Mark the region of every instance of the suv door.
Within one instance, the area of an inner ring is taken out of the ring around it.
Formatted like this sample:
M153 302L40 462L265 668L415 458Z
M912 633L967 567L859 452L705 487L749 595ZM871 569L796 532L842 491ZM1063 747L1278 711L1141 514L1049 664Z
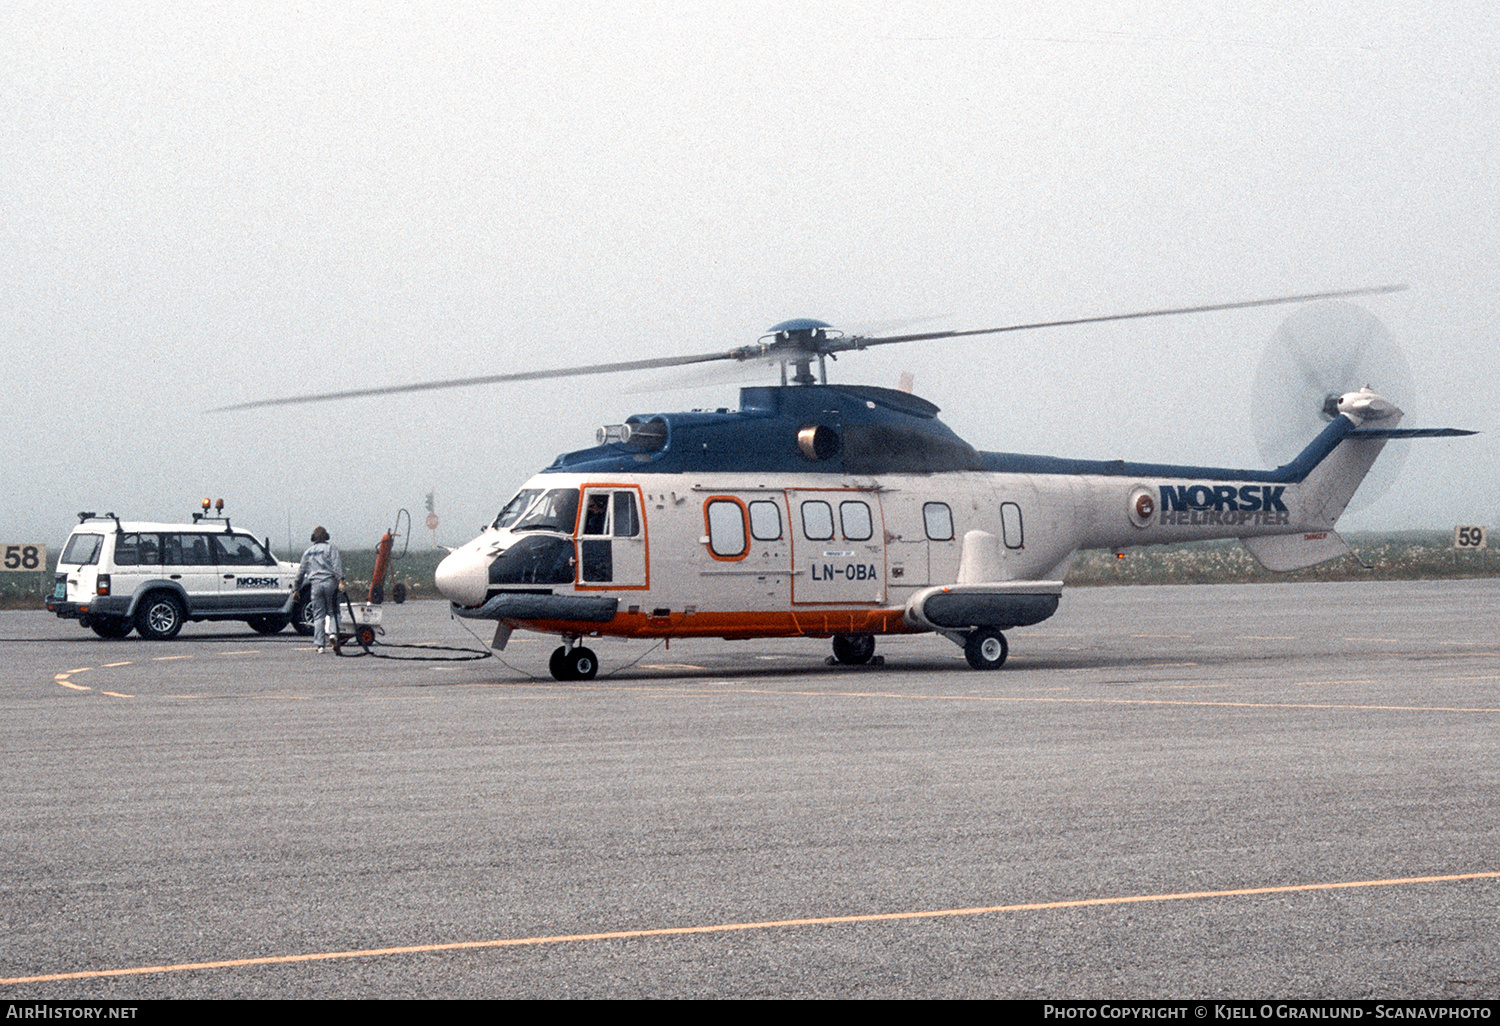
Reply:
M202 532L170 532L162 534L162 570L167 578L179 584L187 595L189 606L188 615L192 616L216 612L220 607L220 591L218 575L209 534Z
M218 568L219 608L224 612L243 612L251 613L279 610L284 604L291 582L285 579L277 562L253 536L235 533L211 535L214 557Z

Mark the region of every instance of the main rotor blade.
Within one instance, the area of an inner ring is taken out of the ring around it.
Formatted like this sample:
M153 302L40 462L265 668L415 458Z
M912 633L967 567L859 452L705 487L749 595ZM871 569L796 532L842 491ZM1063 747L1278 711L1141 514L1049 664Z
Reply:
M255 401L216 408L208 412L227 412L274 406L294 405L380 395L387 395L507 382L582 376L661 368L745 358L737 351L689 356L660 358L576 367L449 379L410 384L383 386Z
M673 367L728 360L813 358L820 352L826 354L904 342L951 338L1112 321L1236 309L1403 291L1408 287L1404 284L1238 302L1021 324L983 329L950 331L882 337L853 337L822 340L814 346L761 344L713 353L501 374L448 379L411 384L374 387L255 401L216 408L209 412L228 412L275 406L292 405L383 395L389 395L518 381L541 380Z
M970 336L1174 315L1211 312L1360 296L1401 292L1409 288L1405 283L1374 287L1216 304L1018 324L984 329L950 331L870 338L856 336L830 343L829 350L861 349L879 345Z

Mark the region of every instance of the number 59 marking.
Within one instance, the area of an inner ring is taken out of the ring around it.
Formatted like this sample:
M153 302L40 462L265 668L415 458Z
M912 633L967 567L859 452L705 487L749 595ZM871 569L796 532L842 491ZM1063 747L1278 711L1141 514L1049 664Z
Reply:
M1455 548L1483 549L1487 547L1486 529L1481 526L1459 526L1455 528L1454 543Z

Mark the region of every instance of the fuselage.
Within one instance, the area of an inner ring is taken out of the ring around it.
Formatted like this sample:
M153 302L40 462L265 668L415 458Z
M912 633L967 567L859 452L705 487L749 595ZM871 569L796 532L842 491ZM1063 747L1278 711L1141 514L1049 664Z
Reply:
M1296 463L1271 471L1073 460L976 451L936 418L937 407L906 393L867 387L814 386L744 389L740 410L647 415L601 431L602 445L566 455L527 482L487 530L443 560L436 581L459 614L562 635L757 637L855 635L948 629L937 612L948 590L982 596L952 615L1005 629L1036 622L1053 612L1070 561L1080 548L1114 548L1209 538L1290 535L1329 529L1347 500L1307 486L1308 472L1343 441L1355 423L1334 424Z

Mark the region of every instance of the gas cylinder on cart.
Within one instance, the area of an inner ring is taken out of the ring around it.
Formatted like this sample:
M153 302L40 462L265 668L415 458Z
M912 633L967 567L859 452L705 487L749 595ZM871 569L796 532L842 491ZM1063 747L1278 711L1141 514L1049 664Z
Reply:
M403 509L398 511L397 524L383 535L377 546L376 557L367 598L369 604L379 604L383 602L385 581L393 560L402 556L393 556L394 539L401 536L398 532L402 516L406 517L409 538L410 515ZM406 588L404 582L397 581L392 590L392 600L399 605L404 602L406 597Z

